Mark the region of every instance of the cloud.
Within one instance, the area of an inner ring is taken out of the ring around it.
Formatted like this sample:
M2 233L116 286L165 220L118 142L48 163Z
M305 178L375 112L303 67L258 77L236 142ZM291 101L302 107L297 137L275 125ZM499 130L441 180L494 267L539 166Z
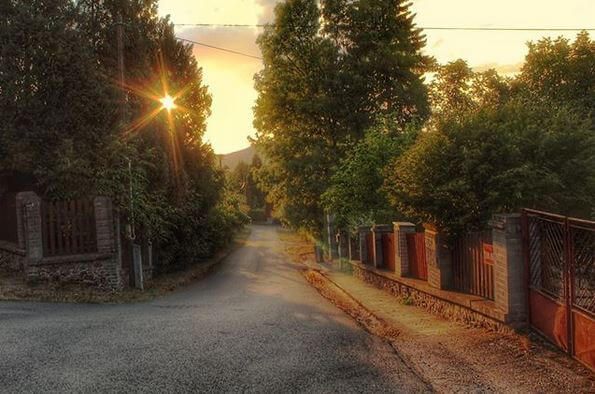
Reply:
M281 0L256 0L256 4L263 8L258 18L259 24L270 23L274 22L274 9L277 4L281 2Z
M495 69L499 74L508 75L512 75L518 73L521 69L524 63L520 62L512 64L501 64L494 62L490 63L487 63L472 67L474 71L478 72L482 72L486 71L490 69Z

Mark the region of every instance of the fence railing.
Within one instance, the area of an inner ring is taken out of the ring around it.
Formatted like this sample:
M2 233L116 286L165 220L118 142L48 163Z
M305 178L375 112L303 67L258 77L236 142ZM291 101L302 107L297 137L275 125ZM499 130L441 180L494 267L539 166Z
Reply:
M42 209L42 225L43 253L45 257L73 255L92 253L97 252L97 247L95 214L93 201L89 200L74 200L70 201L43 201L41 205Z
M461 237L455 242L452 252L453 282L454 289L463 292L494 300L494 284L493 255L492 234L489 230L484 232L474 232Z

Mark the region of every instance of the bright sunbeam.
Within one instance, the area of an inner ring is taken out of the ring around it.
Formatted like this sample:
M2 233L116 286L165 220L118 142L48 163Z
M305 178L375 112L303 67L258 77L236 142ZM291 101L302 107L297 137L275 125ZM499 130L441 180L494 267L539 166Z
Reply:
M160 101L162 104L162 108L167 110L168 112L176 108L175 99L168 94L166 94L165 97L161 98Z

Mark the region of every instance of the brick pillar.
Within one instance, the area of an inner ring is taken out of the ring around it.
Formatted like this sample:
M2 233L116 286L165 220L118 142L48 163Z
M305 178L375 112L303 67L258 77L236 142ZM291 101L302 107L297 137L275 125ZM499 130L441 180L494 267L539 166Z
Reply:
M17 194L16 199L16 203L18 212L17 223L19 230L19 247L25 249L28 262L35 263L43 258L43 239L42 228L41 199L33 192L22 192Z
M428 269L428 283L433 287L440 289L450 289L452 282L452 260L451 251L444 236L435 227L428 225L424 225L425 229L425 238L426 258Z
M406 234L415 233L415 224L408 222L393 222L395 242L395 258L396 274L401 277L409 276L409 266L408 247Z
M108 271L108 280L111 286L116 289L123 286L121 271L121 258L119 248L119 221L114 220L114 211L111 199L99 196L94 198L94 206L96 230L97 252L103 254L113 254L112 260L106 268Z
M497 306L505 315L506 323L521 323L527 320L527 293L522 246L521 218L519 214L495 214L490 222L493 236L495 301Z
M368 259L368 253L367 236L370 232L371 228L370 226L358 226L359 244L359 252L360 260L363 264L367 264L372 263L367 261Z
M115 223L114 223L112 203L110 199L106 197L95 197L94 201L94 205L96 225L97 247L98 253L112 253L116 251Z

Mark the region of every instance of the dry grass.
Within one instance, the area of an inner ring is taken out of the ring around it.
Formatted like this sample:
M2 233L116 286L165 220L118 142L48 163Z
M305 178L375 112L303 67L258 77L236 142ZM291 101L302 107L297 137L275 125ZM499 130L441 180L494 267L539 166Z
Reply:
M4 275L0 276L0 300L13 301L63 302L68 303L127 303L148 301L190 284L205 277L210 273L232 252L245 244L250 233L250 229L243 229L236 237L230 246L216 254L213 258L193 265L182 271L162 275L147 282L144 291L133 289L126 289L121 291L105 292L87 288L83 286L74 284L36 283L28 283L22 278Z

